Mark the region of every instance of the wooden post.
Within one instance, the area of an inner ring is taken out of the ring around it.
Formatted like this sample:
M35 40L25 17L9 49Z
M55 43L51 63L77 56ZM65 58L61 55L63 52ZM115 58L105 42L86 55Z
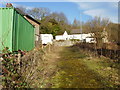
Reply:
M50 53L50 43L48 46L48 50Z
M43 43L42 45L42 50L43 48Z
M20 72L20 67L21 55L22 54L18 53L18 63L19 67L18 65L18 69Z

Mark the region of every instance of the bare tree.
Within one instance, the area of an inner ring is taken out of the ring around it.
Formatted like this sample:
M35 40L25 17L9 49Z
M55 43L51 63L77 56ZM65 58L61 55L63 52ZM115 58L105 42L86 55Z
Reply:
M104 42L106 37L108 37L106 35L107 31L107 27L110 22L109 19L105 18L96 17L92 20L89 20L86 24L85 22L85 26L84 29L88 32L94 33L93 36L95 38L96 42L95 47L95 51L97 48L101 49L101 53L102 55L102 51L103 43L106 43Z
M79 21L80 20L74 19L73 24L72 23L73 28L80 28L80 26L81 22Z
M18 8L25 13L30 15L31 16L35 19L40 20L44 19L46 16L50 15L50 10L47 8L37 8L27 9L26 7L20 6L18 7L16 8Z
M64 13L60 12L62 13L53 12L49 17L56 20L58 22L66 23L67 25L68 21L68 20Z
M87 28L89 31L90 32L94 33L94 38L95 38L98 45L99 46L103 41L104 36L103 35L103 31L107 29L104 29L107 27L110 22L109 19L105 18L95 17L94 19L86 23Z
M36 19L41 20L45 18L46 15L47 17L50 13L50 10L47 8L34 8L30 10L27 10L28 15L29 14Z

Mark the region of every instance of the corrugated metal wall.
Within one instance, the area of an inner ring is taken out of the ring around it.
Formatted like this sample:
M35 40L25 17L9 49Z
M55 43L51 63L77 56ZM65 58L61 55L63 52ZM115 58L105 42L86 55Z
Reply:
M13 9L9 8L0 8L0 50L1 50L5 47L9 47L10 50L12 50L12 43L11 45L12 41L12 32L13 18Z
M0 33L0 38L2 38L0 44L0 49L3 49L3 45L4 43L4 47L9 47L10 51L15 51L21 49L19 50L24 50L28 51L33 49L34 47L34 27L21 15L13 8L0 8L0 12L1 16L0 15L0 20L2 19L2 22L0 21L0 28L1 26Z
M13 45L13 50L20 50L18 49L23 50L27 50L28 51L33 49L34 47L34 38L35 40L34 35L34 28L24 17L17 13L19 12L15 11L14 12L14 24L13 28L14 26L13 33L14 33L13 36L13 42L14 40Z

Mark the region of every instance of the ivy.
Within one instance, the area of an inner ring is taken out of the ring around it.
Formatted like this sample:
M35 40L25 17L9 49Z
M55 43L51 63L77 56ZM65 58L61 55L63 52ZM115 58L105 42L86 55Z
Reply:
M17 61L18 55L18 53L14 52L10 52L8 48L5 48L3 51L1 59L2 63L2 86L5 88L23 88L27 87L27 83L22 80L23 76L20 75L22 74L20 74L18 69L19 67L19 65Z

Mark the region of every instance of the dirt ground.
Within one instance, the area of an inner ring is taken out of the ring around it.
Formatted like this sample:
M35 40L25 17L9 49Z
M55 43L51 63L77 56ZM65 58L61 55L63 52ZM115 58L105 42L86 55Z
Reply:
M99 88L112 87L116 87L107 80L103 79L107 77L102 77L102 75L100 75L100 73L91 68L88 67L87 63L86 65L86 60L88 60L89 62L88 56L83 53L84 52L78 49L80 48L76 47L55 47L53 51L52 49L52 52L46 55L46 60L45 65L46 65L44 69L44 79L40 87L41 88ZM94 63L93 66L94 67L96 67L98 65ZM108 70L107 72L106 70L105 73L101 72L104 74L107 73L109 74ZM90 63L90 65L92 68L92 63ZM99 61L98 59L97 63ZM96 69L99 70L99 68ZM94 59L93 60L94 62ZM111 71L110 72L111 74Z

